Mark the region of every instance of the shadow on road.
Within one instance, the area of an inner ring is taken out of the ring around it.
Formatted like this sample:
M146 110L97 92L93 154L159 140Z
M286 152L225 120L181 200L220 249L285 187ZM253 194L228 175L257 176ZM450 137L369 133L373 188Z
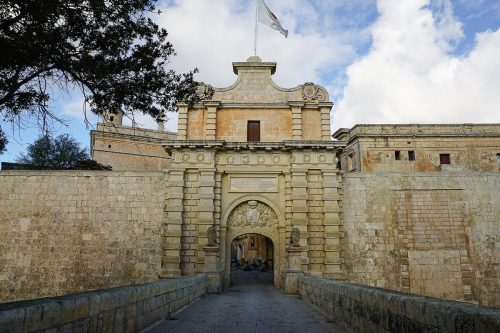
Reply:
M273 285L273 272L265 272L258 270L253 270L247 271L240 269L235 269L231 271L231 287L247 286L254 285Z

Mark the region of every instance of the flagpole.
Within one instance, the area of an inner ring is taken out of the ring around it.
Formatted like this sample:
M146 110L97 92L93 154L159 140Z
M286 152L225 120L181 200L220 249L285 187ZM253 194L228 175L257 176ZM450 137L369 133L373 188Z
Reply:
M257 56L257 46L258 28L258 1L260 0L256 0L256 4L255 21L255 27L254 44L254 56Z

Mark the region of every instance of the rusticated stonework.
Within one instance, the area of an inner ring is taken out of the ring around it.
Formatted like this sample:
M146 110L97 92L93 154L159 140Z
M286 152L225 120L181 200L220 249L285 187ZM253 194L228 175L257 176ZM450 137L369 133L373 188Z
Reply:
M278 219L276 214L272 208L265 204L261 202L252 200L246 202L239 205L233 210L228 219L228 225L234 227L245 226L254 228L261 227L272 227L278 225Z

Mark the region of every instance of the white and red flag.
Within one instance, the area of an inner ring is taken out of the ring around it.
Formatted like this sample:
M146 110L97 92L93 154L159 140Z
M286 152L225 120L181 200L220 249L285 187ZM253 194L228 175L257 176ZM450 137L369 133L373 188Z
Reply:
M257 0L258 6L258 20L259 22L272 28L273 29L277 30L287 38L288 34L288 30L285 30L280 23L277 17L269 8L264 1L265 0Z

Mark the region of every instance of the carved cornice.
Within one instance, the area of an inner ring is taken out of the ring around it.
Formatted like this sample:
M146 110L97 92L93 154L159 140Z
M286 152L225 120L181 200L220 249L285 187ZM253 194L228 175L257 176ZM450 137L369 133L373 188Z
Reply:
M163 146L167 152L177 149L185 148L192 149L202 148L220 150L263 150L268 151L277 150L286 151L300 149L327 149L332 150L346 147L345 143L336 141L318 141L296 140L287 140L280 142L227 142L223 140L163 140Z

